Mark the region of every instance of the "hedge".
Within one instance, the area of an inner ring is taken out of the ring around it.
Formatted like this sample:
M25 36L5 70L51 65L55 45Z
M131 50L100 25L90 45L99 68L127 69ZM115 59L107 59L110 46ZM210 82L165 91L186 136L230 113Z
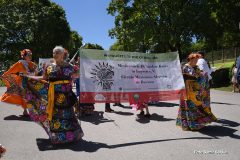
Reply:
M222 68L217 70L211 74L212 76L212 87L215 88L229 86L230 84L230 68Z

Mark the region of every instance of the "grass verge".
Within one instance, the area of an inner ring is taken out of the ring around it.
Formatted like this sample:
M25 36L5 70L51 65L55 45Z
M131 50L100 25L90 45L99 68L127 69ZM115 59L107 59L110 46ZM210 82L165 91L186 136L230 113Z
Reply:
M232 85L228 85L230 86L216 88L211 88L213 89L223 91L232 92L233 88L232 89Z

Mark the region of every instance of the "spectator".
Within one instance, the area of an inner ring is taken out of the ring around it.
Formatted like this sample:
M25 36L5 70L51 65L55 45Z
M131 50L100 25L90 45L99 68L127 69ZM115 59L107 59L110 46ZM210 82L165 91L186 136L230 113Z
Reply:
M114 110L112 108L111 110L110 103L105 103L105 112L114 112Z
M211 76L211 72L212 72L210 68L210 64L204 59L205 55L205 52L201 51L196 52L202 56L198 59L197 63L197 67L198 65L199 69L205 73L207 73L208 77L208 80L211 81L212 77Z
M236 92L236 90L237 88L239 93L240 92L239 87L239 85L237 81L237 68L236 61L233 65L231 72L232 70L232 79L231 79L233 90L232 92Z
M237 82L239 86L240 84L240 55L237 59L236 63L237 71Z

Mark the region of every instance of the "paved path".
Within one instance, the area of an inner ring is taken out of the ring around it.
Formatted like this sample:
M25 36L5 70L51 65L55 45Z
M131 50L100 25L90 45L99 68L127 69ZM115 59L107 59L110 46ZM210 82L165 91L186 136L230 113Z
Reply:
M199 132L182 131L181 129L175 126L175 121L178 109L178 101L162 102L149 108L152 115L150 119L136 120L136 112L127 107L123 108L119 107L111 107L117 112L113 113L104 113L104 104L96 104L96 113L92 116L83 118L81 124L85 134L84 140L76 144L58 147L53 147L47 140L48 137L42 128L36 124L28 120L21 117L22 108L0 102L0 143L6 146L7 151L3 159L6 160L90 160L194 160L199 160L206 159L213 160L217 159L222 160L240 160L240 94L217 91L211 91L212 99L212 108L213 112L219 119L219 123L214 123ZM6 88L0 87L0 95L4 92Z

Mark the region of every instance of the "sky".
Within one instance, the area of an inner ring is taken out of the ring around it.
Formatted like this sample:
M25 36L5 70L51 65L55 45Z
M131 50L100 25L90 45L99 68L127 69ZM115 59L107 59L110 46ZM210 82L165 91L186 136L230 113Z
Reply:
M91 43L101 45L105 50L109 50L110 46L116 41L116 39L112 39L108 35L108 30L109 30L114 27L114 17L110 15L107 14L107 10L106 9L108 6L111 0L51 0L61 6L65 11L67 20L70 26L71 30L77 31L83 38L83 43Z

